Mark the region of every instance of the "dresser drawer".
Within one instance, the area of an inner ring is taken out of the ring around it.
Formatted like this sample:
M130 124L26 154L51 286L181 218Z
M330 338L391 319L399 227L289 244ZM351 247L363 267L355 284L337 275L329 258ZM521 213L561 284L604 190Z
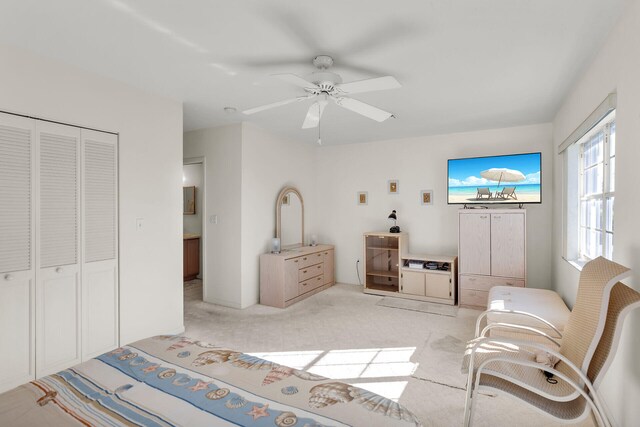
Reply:
M460 289L466 289L479 290L488 292L493 286L511 286L524 287L525 283L524 280L490 276L482 276L460 275Z
M300 283L299 284L299 294L301 295L312 290L317 288L323 285L324 279L323 275L318 276Z
M307 267L299 269L298 280L300 282L302 282L313 277L323 274L324 267L322 263L314 265Z
M488 300L488 292L484 291L468 289L461 289L460 296L460 305L469 306L475 306L484 309L486 308Z
M323 254L324 253L320 252L310 254L298 257L292 259L299 267L301 269L319 263L323 262Z

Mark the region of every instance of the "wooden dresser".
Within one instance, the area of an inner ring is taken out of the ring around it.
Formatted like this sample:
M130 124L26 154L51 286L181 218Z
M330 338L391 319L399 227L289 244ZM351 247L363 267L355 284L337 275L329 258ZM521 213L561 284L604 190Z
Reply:
M284 251L279 254L261 254L260 259L260 304L283 308L330 287L335 283L334 272L334 246L328 245L318 245L314 247L306 246L292 250Z
M200 274L200 236L195 234L183 234L183 280L187 281L195 279Z

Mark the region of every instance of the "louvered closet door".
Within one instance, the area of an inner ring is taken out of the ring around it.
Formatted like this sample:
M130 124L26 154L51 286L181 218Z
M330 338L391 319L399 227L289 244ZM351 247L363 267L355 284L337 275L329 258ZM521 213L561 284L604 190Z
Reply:
M36 310L36 339L37 343L36 364L36 375L40 377L79 363L81 359L80 302L80 180L79 159L80 129L73 127L38 121L36 125L37 157L37 212L36 223L37 235Z
M118 233L117 208L117 135L87 130L82 130L82 188L83 222L82 245L83 254L82 277L82 297L83 327L82 352L84 360L118 347L118 246L117 237Z
M35 264L34 259L34 229L35 219L33 201L35 182L32 175L35 156L34 152L35 120L0 113L0 344L3 348L0 352L0 393L35 378L34 293Z

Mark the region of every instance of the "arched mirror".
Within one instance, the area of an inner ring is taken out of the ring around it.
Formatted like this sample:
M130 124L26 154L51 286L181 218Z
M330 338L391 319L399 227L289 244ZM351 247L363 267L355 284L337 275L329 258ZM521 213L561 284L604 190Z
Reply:
M279 193L276 204L276 237L280 238L281 242L281 248L286 249L302 246L304 237L304 204L303 199L299 191L293 187L286 187Z

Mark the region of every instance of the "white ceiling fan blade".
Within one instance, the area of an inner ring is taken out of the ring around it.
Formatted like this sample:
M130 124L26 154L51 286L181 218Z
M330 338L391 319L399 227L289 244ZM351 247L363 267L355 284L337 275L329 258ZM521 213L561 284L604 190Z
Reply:
M310 95L308 96L303 96L291 99L281 101L252 108L243 111L244 114L249 115L269 109L289 104L306 100L314 97L317 95Z
M335 98L335 102L339 105L349 110L353 111L371 119L382 122L389 118L393 116L393 114L352 98L341 97L339 98Z
M328 102L327 100L323 99L312 104L309 109L304 121L302 128L305 129L317 127L320 121L323 112Z
M272 76L284 81L292 84L306 89L309 88L315 88L313 89L319 88L317 85L302 78L294 74L286 73L282 74L276 74L272 75Z
M340 84L336 85L337 90L345 94L350 94L391 89L400 88L401 84L392 76L381 77Z

